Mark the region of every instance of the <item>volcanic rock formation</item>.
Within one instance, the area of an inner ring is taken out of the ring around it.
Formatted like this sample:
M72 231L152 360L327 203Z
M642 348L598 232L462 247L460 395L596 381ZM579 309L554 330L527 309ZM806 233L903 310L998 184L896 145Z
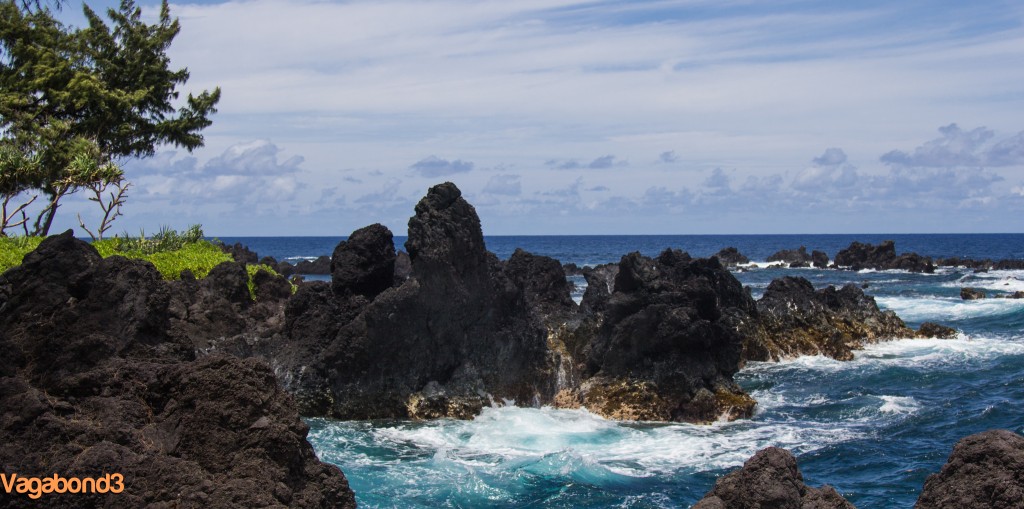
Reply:
M939 473L929 475L914 509L927 509L981 507L996 509L1020 508L1024 497L1024 437L1007 430L991 430L963 438L954 447L948 460Z
M225 507L286 506L299 507L355 507L353 495L340 469L320 462L305 439L308 428L299 418L292 398L280 388L272 370L263 362L216 355L195 359L195 340L188 335L189 328L172 326L190 306L178 300L183 287L164 282L151 264L115 256L103 260L94 248L67 232L44 240L21 264L0 276L0 390L0 460L6 473L30 476L97 477L109 472L124 475L125 491L119 494L44 494L38 503L20 495L7 495L5 506L81 507L85 506L156 507L202 506ZM247 288L231 288L231 262L202 282L185 282L198 294L216 288L227 303Z
M758 452L740 468L717 480L713 489L704 496L692 509L759 509L766 508L789 509L854 509L853 505L829 485L818 488L809 487L804 483L795 458L790 452L780 448L770 447Z
M916 333L905 325L893 311L881 311L872 297L865 294L861 288L851 284L838 289L831 286L816 291L810 282L804 278L787 276L771 282L761 299L757 301L757 320L749 321L745 330L744 359L757 361L778 360L789 357L820 354L840 360L853 359L853 351L871 343L886 339L915 337Z

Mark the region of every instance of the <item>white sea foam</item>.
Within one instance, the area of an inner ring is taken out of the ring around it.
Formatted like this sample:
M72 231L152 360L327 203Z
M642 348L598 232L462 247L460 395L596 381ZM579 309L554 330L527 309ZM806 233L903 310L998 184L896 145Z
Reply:
M920 408L920 404L913 397L899 396L881 396L882 404L878 409L880 412L893 414L910 415L916 413Z
M751 362L743 371L756 374L780 371L807 371L828 372L848 370L866 371L896 367L926 370L945 369L962 369L973 363L986 361L1008 355L1024 355L1024 341L982 337L973 337L961 334L956 339L905 339L874 344L856 352L853 361L839 361L821 356L805 356L775 363L765 362Z
M703 426L684 424L631 424L607 420L583 410L572 410L503 407L487 408L473 421L444 420L427 423L412 423L377 429L373 433L379 441L408 444L435 451L432 461L454 462L466 468L496 468L503 469L551 470L563 475L583 476L596 483L615 482L616 476L643 477L682 469L701 470L730 467L740 464L761 448L771 445L781 446L800 452L809 452L834 443L863 437L864 431L832 423L740 421Z
M973 273L965 275L956 281L944 283L942 286L949 287L969 287L1001 292L1007 292L1012 293L1018 291L1024 291L1024 271L1016 270L1008 270L1006 271L993 271L982 273Z
M921 322L926 321L937 321L941 322L979 317L1000 316L1019 312L1024 310L1024 299L983 299L966 301L959 298L923 297L887 297L879 296L874 298L881 308L895 311L904 320Z

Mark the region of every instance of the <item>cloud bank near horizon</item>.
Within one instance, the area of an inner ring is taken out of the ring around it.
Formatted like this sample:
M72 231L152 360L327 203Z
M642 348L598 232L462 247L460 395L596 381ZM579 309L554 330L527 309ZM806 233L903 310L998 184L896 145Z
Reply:
M125 165L135 185L118 227L134 230L183 221L201 222L214 235L297 234L343 235L367 223L382 222L401 234L416 202L431 184L452 179L477 208L488 234L1022 231L1024 196L1024 99L1015 88L1024 78L1024 8L985 3L811 5L766 6L756 2L415 2L409 1L325 3L308 0L251 0L171 5L183 28L171 51L173 62L190 67L192 91L222 85L225 96L203 149L192 155L171 151ZM92 214L84 197L75 197L67 209Z

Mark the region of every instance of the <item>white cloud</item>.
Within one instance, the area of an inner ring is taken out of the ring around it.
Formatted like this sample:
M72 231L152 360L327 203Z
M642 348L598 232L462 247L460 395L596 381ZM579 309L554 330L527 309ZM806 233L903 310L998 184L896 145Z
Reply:
M410 168L422 176L431 178L451 175L468 172L472 170L474 165L472 162L465 162L461 160L450 161L445 159L441 159L435 156L430 156L411 165Z
M279 216L240 217L234 225L287 234L336 233L318 221L297 221L323 210L342 221L387 221L401 232L416 200L434 180L449 179L491 201L486 213L506 218L496 233L530 233L534 227L557 233L634 231L630 214L671 211L645 222L649 232L699 228L749 232L759 220L775 226L786 213L817 206L816 215L834 217L856 207L906 211L917 204L935 212L943 199L952 206L969 199L972 225L990 219L1008 231L1024 225L1007 212L1012 189L1024 185L1024 135L1020 120L1024 66L1018 65L1024 34L1022 10L976 5L963 9L921 4L770 4L751 10L711 1L661 2L526 1L522 2L243 0L173 4L183 30L169 51L175 66L188 66L192 78L183 93L221 85L224 97L206 137L209 147L189 156L162 153L140 164L133 206L152 217L177 215L182 203L202 199L220 215L237 210L275 209ZM900 225L898 216L885 223L906 231L945 221L920 216ZM683 223L671 215L704 207L709 215L699 224ZM862 232L878 227L863 213L843 224ZM496 179L496 174L518 176L518 195L493 192L516 189L512 179ZM549 216L565 213L577 222L548 221ZM932 129L945 125L937 139L924 143ZM338 187L337 195L321 197L322 189ZM940 186L976 186L945 191Z

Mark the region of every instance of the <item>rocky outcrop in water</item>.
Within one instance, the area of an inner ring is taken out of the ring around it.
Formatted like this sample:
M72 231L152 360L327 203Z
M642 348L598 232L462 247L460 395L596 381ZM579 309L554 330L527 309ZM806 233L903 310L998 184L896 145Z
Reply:
M757 319L747 322L745 331L744 359L761 361L775 360L802 355L824 355L841 360L853 359L853 350L862 348L866 344L886 339L915 337L915 332L907 327L893 311L881 311L872 297L865 294L863 290L851 284L838 289L831 286L817 291L805 278L789 276L772 281L757 304Z
M920 325L916 335L919 338L953 339L959 335L958 330L932 322L925 322Z
M936 266L961 267L978 270L979 271L996 270L1024 270L1024 260L1018 259L1007 259L995 261L988 259L976 260L968 258L956 257L949 257L936 260Z
M722 265L726 267L734 267L738 265L751 263L750 262L749 258L739 252L737 248L733 247L726 247L711 257L717 258Z
M296 394L303 412L349 419L396 418L472 417L493 398L528 403L551 399L554 391L544 327L533 306L557 305L542 295L545 284L558 284L554 279L525 281L514 277L516 269L506 272L504 264L486 250L477 214L452 183L434 186L418 204L409 224L409 238L405 245L410 265L408 278L395 277L395 253L390 233L379 224L356 231L333 252L331 284L304 285L288 304L285 314L286 347L265 353L277 366L288 387ZM515 261L531 267L542 263L522 255ZM565 279L560 266L554 262L563 284ZM535 290L529 298L524 285Z
M576 394L576 402L594 412L616 419L709 422L721 417L734 418L749 416L756 403L732 381L732 376L739 368L743 337L737 332L740 323L754 312L754 302L734 277L714 258L694 260L680 250L666 250L654 260L634 252L621 258L610 295L598 299L604 306L584 305L590 309L603 308L592 320L596 330L586 347L586 375ZM587 278L600 288L602 284L596 276Z
M1001 509L1020 508L1024 495L1024 437L1007 430L991 430L963 438L955 445L951 454L939 473L929 474L914 509L949 509L972 508ZM816 489L805 485L794 456L784 449L769 447L758 452L740 468L718 479L712 489L692 509L731 509L782 508L805 509L854 509L853 505L828 485Z
M990 509L1001 509L1020 508L1024 497L1024 437L1007 430L992 430L965 437L956 444L948 460L939 473L930 475L926 481L922 492L915 505L915 509L937 509L979 507Z
M863 244L859 242L854 242L846 249L842 250L835 256L834 263L837 267L848 268L854 270L872 269L877 270L906 270L911 272L934 273L935 267L930 258L913 253L896 254L894 241L888 240L876 246L871 244Z
M6 473L30 476L97 477L109 472L124 475L125 492L118 494L44 494L39 503L52 507L112 506L135 507L211 506L222 507L288 506L295 507L355 507L354 497L339 469L317 460L291 397L280 388L273 372L264 362L215 355L197 359L195 343L209 339L189 337L187 328L174 326L188 306L178 300L186 285L197 293L218 292L231 306L245 288L234 285L237 264L227 263L202 282L186 281L179 286L163 281L150 263L114 256L103 260L89 244L73 238L71 231L46 239L22 264L0 276L0 411L0 460ZM5 506L38 506L37 502L20 495L6 495Z
M781 262L792 268L803 267L809 267L812 261L812 255L808 254L805 246L801 246L796 250L781 250L773 254L767 258L767 262Z
M806 485L793 455L784 449L769 447L758 452L740 468L717 480L713 489L704 496L692 509L853 509L855 507L830 486L815 488Z
M967 287L963 287L960 292L960 296L962 300L974 300L985 299L987 296L985 292L981 290L974 288Z
M812 264L814 268L824 269L828 267L829 263L829 259L827 254L823 252L818 250L813 250L811 256Z

